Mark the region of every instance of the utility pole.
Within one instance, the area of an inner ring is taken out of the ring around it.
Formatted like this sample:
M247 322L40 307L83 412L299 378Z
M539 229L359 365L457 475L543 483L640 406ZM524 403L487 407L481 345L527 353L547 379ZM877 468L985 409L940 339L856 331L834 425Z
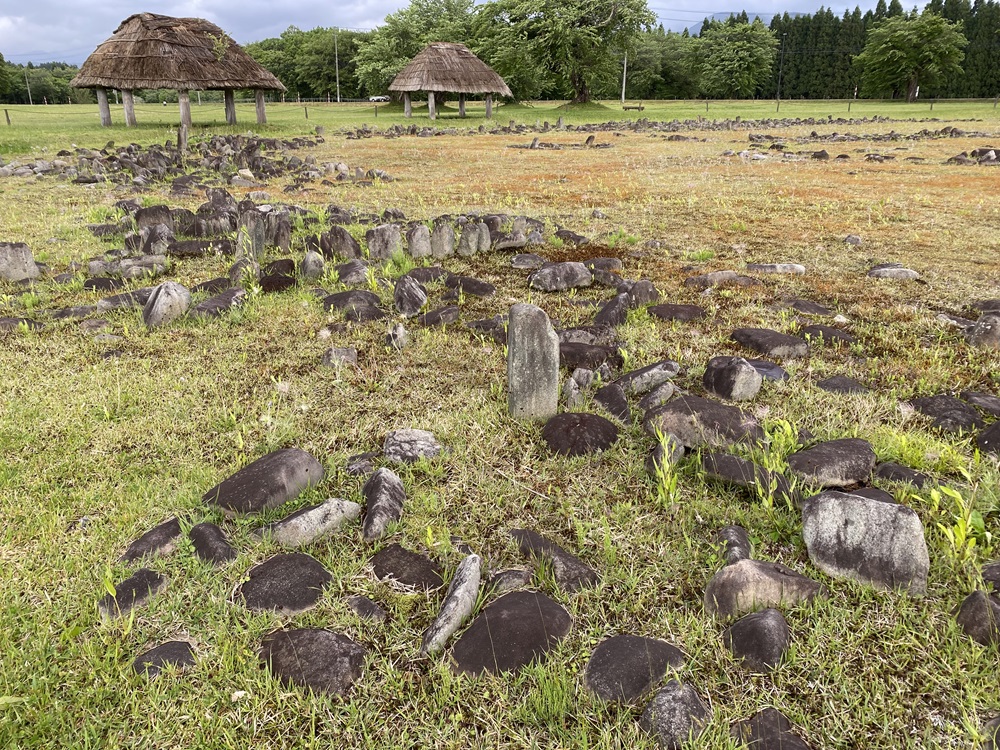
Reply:
M24 69L24 74L27 91L29 99L29 105L33 105L32 97L30 87L29 80L28 82L27 68Z
M627 51L624 56L623 65L622 85L621 94L621 104L624 105L625 101L626 78L627 74Z
M336 79L337 101L339 104L341 101L340 87L339 78L339 59L338 38L339 28L335 27L335 59Z
M782 33L782 39L780 56L779 67L779 75L777 87L777 94L776 99L777 103L776 108L776 112L780 112L780 98L784 56L785 48L785 41L787 36L787 32Z

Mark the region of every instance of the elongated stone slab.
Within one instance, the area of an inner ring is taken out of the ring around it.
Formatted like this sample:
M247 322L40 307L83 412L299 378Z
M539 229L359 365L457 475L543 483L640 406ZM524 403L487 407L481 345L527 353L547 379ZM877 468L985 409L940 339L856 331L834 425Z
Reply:
M545 312L536 306L527 304L515 304L510 311L508 334L508 408L510 415L518 419L543 420L555 415L558 410L559 386L559 362L560 350L559 341Z
M202 500L208 504L217 506L228 516L257 513L280 505L295 498L304 490L319 483L324 477L324 467L310 454L298 448L287 448L270 453L251 463L205 493Z
M401 518L405 498L405 491L401 479L391 469L381 468L366 481L361 491L366 501L365 515L362 530L364 541L374 541L384 535L390 523L397 521Z
M443 649L449 637L457 631L473 612L477 599L480 586L482 560L478 555L472 554L463 559L457 568L437 617L424 633L420 653L425 654L433 654Z

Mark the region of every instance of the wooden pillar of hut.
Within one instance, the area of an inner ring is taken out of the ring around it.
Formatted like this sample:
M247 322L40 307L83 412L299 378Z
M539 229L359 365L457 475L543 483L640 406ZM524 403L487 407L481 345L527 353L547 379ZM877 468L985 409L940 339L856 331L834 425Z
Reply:
M492 118L493 108L492 94L487 94L485 100L486 119Z
M412 106L411 97L409 92L403 92L404 111L404 115L407 119L412 117Z
M257 124L266 124L267 120L266 117L264 93L264 90L255 90Z
M95 91L100 113L101 124L104 128L112 126L112 121L108 97L106 88L102 87L97 87Z
M463 93L459 93L459 116L463 118L466 116L466 95Z
M134 100L132 90L122 89L122 101L125 118L125 123L127 127L133 127L137 125L134 108Z
M231 90L224 90L224 97L225 115L227 124L232 125L237 125L234 92Z
M432 120L436 119L436 114L435 97L434 92L430 91L428 93L428 106L429 118Z
M190 128L192 123L191 116L190 99L188 90L178 90L178 99L181 125Z

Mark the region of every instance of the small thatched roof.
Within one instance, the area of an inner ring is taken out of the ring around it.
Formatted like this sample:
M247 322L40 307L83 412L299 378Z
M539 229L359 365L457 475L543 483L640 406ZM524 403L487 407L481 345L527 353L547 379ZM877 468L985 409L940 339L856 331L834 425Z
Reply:
M285 86L272 74L255 61L219 27L205 20L196 18L176 18L150 13L139 13L131 16L122 22L112 37L106 40L87 58L71 85L77 88L103 87L121 89L167 88L182 90L239 89L243 88L286 91Z
M419 91L473 94L497 94L508 97L512 96L510 89L499 75L462 44L438 42L429 45L417 55L396 77L389 87L389 91L406 92Z

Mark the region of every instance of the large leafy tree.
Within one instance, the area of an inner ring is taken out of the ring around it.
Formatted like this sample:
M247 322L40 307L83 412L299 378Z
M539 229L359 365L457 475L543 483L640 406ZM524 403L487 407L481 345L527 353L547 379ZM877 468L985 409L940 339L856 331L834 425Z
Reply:
M590 101L594 90L619 73L622 55L631 48L642 30L651 27L655 19L645 0L493 0L480 8L480 27L508 27L510 40L516 40L524 56L532 60L534 69L543 72L571 95L574 102L581 103ZM517 71L507 67L501 56L490 54L487 61L494 64L501 75L509 75Z
M358 51L355 59L357 79L369 94L384 94L398 72L429 42L453 42L469 44L472 40L474 23L473 0L412 0L409 6L386 16L384 24L358 43Z
M0 96L5 94L10 90L11 86L10 80L11 78L10 70L1 53L0 56Z
M729 98L748 98L753 96L757 89L768 82L775 59L778 43L773 32L756 18L753 24L712 22L702 35L700 44L701 66L701 86L704 93L710 96Z
M934 85L947 74L960 72L967 42L959 24L951 22L932 12L925 12L920 15L903 15L890 18L870 31L863 52L854 59L862 71L862 91L866 96L905 95L908 101L915 100L920 85Z

